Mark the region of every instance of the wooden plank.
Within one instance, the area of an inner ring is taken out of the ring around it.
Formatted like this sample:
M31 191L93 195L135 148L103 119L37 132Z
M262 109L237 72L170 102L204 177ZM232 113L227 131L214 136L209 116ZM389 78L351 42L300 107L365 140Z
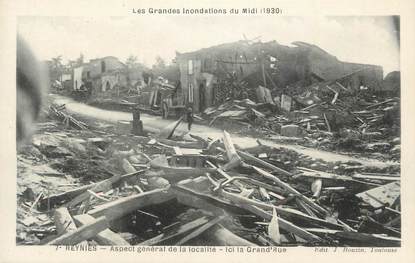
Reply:
M177 141L159 138L158 137L157 141L166 147L166 146L170 148L176 147L185 148L198 149L202 149L204 148L204 144L202 142L198 141L191 141L193 142L185 141Z
M324 116L325 123L327 127L327 131L330 132L331 132L331 128L325 113L323 113L323 118Z
M171 189L171 190L176 196L179 203L186 205L190 207L194 207L208 211L214 215L219 216L223 214L223 209L220 208L212 203L232 206L229 202L227 203L220 199L211 196L206 194L196 192L190 189L183 187L175 187ZM210 200L211 202L207 201Z
M211 173L215 172L215 169L211 168L204 168L182 167L171 167L167 162L167 160L165 156L161 156L154 159L150 162L150 166L153 168L162 170L166 174L162 175L170 176L168 175L173 176L172 180L175 176L179 178L184 179L184 177L194 177L203 175L207 173Z
M196 229L196 230L184 237L175 244L177 246L183 245L184 244L200 235L204 232L218 223L222 220L223 220L224 216L221 216L217 217L207 223Z
M225 171L227 171L236 167L240 165L241 163L241 159L237 153L232 140L230 134L224 130L223 133L223 139L226 152L227 153L228 163L223 166L222 169Z
M400 182L394 182L374 188L355 195L360 198L365 202L372 206L374 209L379 208L385 206L393 206L396 201L400 195Z
M133 173L137 171L131 164L128 160L124 158L123 160L122 158L122 167L124 171L124 172L129 173Z
M79 243L85 240L93 238L97 234L105 229L109 227L107 219L103 216L96 219L91 223L83 226L79 228L75 231L66 233L47 243L49 245L74 245Z
M321 241L321 239L317 236L305 230L286 220L280 217L278 217L278 223L281 228L298 236L306 240L311 241ZM246 204L242 204L242 207L258 216L262 217L263 218L269 222L272 218L272 213L270 213L258 207L252 205Z
M72 232L77 230L77 228L67 208L65 207L60 207L62 208L57 208L54 212L54 220L56 228L58 235L64 234L68 232Z
M121 236L107 228L107 229L104 230L98 233L93 239L94 240L100 245L120 245L118 246L127 245L125 246L130 245L126 240L121 237ZM95 218L90 215L86 214L82 214L74 217L74 219L78 226L80 226L90 224L94 222Z
M185 224L179 227L174 233L170 233L166 234L164 233L145 241L138 244L138 246L150 246L160 244L163 242L167 241L179 236L196 228L207 223L208 219L206 217L202 217L195 220Z
M297 196L312 208L316 210L316 211L325 215L328 215L328 211L325 209L321 207L305 196L289 185L273 175L257 167L253 166L254 169L260 174L266 178L267 178L275 182L279 186L283 188L285 190Z
M171 138L174 133L174 132L179 125L183 119L184 117L182 116L176 121L168 125L162 129L160 131L159 136L162 138L167 138L167 139Z
M270 204L243 197L237 194L227 192L222 190L218 193L225 198L240 206L252 205L263 209L272 210L274 207L278 213L282 216L293 218L297 218L313 224L319 225L332 228L339 229L343 229L343 227L339 224L332 223L322 219L315 217L310 216L297 210L284 208Z
M89 211L88 214L89 214L96 218L102 216L106 216L109 221L119 218L133 211L144 207L149 205L158 204L168 201L174 198L174 196L171 192L166 189L156 189L151 191L150 191L133 195L100 205Z
M238 153L244 160L253 162L254 163L261 166L272 170L272 171L280 173L288 176L292 176L292 173L289 172L285 170L267 162L260 159L248 153L241 151L237 151Z
M211 240L216 246L248 246L252 247L257 246L257 245L246 240L233 233L221 225L217 224L207 230L203 235L207 240Z
M95 183L87 185L86 185L72 189L62 193L51 195L45 198L40 200L41 205L45 207L47 203L53 204L60 203L61 201L70 199L75 197L81 194L92 187L97 184Z
M121 175L115 175L115 176L100 182L92 187L90 190L94 192L104 192L110 189L112 186L113 181L117 181L121 179ZM90 193L88 192L84 192L73 199L69 202L65 204L65 207L71 208L82 202L90 197Z
M270 202L270 196L266 190L265 188L261 187L259 187L259 192L263 200L268 202L269 200Z
M359 174L356 174L352 175L352 178L359 179L378 180L385 181L401 181L401 178L396 176L381 176L373 175Z
M82 193L77 196L72 200L66 204L65 203L65 207L69 207L67 208L73 207L78 204L90 197L90 193L86 192L89 189L94 192L104 192L110 189L112 186L114 184L121 180L127 179L133 176L135 176L145 171L146 170L138 170L140 171L135 171L127 174L121 175L115 175L110 178L107 179L92 185L90 186L92 187L85 188Z

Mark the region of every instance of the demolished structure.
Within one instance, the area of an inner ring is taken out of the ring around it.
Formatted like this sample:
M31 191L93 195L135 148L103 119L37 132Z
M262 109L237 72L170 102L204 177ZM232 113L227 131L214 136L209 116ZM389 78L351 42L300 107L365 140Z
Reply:
M17 243L29 245L129 245L146 246L169 245L212 246L342 246L401 247L400 104L400 72L391 72L384 80L381 66L343 62L316 46L296 41L292 46L281 45L274 41L265 43L248 41L241 41L176 55L176 62L180 72L180 80L174 81L130 71L115 56L97 59L74 70L75 82L73 87L78 88L80 79L94 97L116 98L134 114L133 120L140 121L140 133L132 134L133 123L126 119L106 122L75 115L65 105L51 104L43 110L44 115L31 142L18 150ZM158 118L159 128L150 128L139 118L144 104L167 119L172 111L176 113L176 120L172 122ZM183 110L192 107L198 128L201 132L178 129L184 122ZM345 152L340 160L332 161L330 153L321 154L320 149ZM237 145L235 136L255 135L254 145L248 145L243 136ZM362 160L368 157L389 161L380 166ZM207 132L208 126L220 127L220 136ZM311 147L301 152L296 144Z
M18 228L17 243L30 244L61 245L87 244L112 245L136 245L143 246L166 245L307 246L400 246L400 184L399 167L383 169L349 164L318 161L286 149L267 146L261 144L245 149L235 145L230 134L224 131L222 138L212 139L178 132L174 135L177 124L167 127L159 133L148 136L133 136L129 134L115 134L108 128L103 130L103 126L84 125L68 113L63 105L52 105L50 109L50 117L47 122L39 123L39 129L48 132L34 136L32 145L28 145L19 155ZM43 179L34 182L26 179L25 173L31 173ZM37 164L33 166L27 166L31 159ZM54 122L55 118L68 126ZM39 184L35 189L33 183Z
M253 100L256 88L260 85L271 90L272 98L284 94L293 95L296 88L303 88L324 81L333 81L341 79L342 85L348 89L357 90L362 86L369 87L374 90L379 90L382 86L383 72L380 66L342 62L317 46L301 42L294 42L292 47L281 45L275 41L263 43L262 42L252 43L248 41L240 41L234 43L224 44L187 53L177 53L176 60L180 69L180 83L186 102L192 104L195 112L202 112L207 108L223 102L226 98L241 99L249 98ZM261 98L255 101L260 102Z

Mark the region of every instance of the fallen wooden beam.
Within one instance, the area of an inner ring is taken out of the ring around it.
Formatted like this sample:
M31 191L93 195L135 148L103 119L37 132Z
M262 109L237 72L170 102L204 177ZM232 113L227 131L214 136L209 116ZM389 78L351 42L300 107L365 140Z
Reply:
M183 119L183 116L176 121L168 125L162 129L161 130L159 134L159 135L161 138L165 138L169 139L174 133L174 132Z
M184 148L197 149L202 149L204 148L204 144L202 142L198 141L177 141L159 138L157 140L159 144L165 147L171 148L176 147Z
M282 216L292 219L296 218L306 222L310 224L318 225L332 228L337 229L343 229L342 225L329 222L325 220L316 217L310 216L297 210L285 208L266 203L243 197L238 194L230 193L222 190L219 194L225 198L240 206L252 205L258 207L262 209L267 209L272 210L274 207L278 213Z
M390 98L392 99L388 99L382 102L377 103L367 106L366 109L370 109L384 104L391 102L395 100L395 98Z
M40 203L42 207L46 207L49 202L51 208L52 207L57 203L60 203L66 200L68 200L77 196L81 194L87 190L93 187L96 183L93 184L85 185L62 193L51 195L45 198L40 200Z
M195 220L185 224L181 226L177 230L172 233L164 233L145 241L138 244L138 246L150 246L154 245L161 244L172 239L188 232L198 227L207 223L208 219L206 217L202 217Z
M325 123L327 127L327 131L330 132L331 132L331 127L325 113L323 113L323 118L324 116Z
M121 236L107 228L107 229L104 230L98 233L97 234L93 239L94 240L100 245L113 245L124 246L130 245L126 240L121 237ZM94 222L95 218L90 215L86 214L82 214L74 217L74 219L78 226L86 225L90 224Z
M248 246L252 247L257 245L244 239L233 233L221 225L217 224L207 230L203 235L204 237L205 235L207 240L211 240L216 246Z
M278 217L278 223L280 227L286 231L294 234L306 240L311 241L323 241L319 237L311 233L280 217ZM256 215L263 218L269 222L272 218L272 213L266 211L258 207L252 205L246 204L242 204L242 207Z
M278 178L271 174L257 167L253 166L254 169L260 174L266 178L267 178L275 182L279 186L283 188L285 190L297 196L312 208L316 210L318 212L323 214L324 215L328 215L328 211L325 209L321 207L311 200L286 183L282 181Z
M86 240L93 238L95 235L109 227L107 219L103 216L96 219L92 222L79 228L75 231L66 233L47 243L47 245L74 245Z
M232 176L237 176L241 177L242 176L247 178L245 179L239 179L239 180L248 182L249 183L256 186L265 188L265 189L278 193L283 194L287 194L287 191L279 187L274 186L249 177L247 176L249 175L232 172L227 172Z
M137 171L131 164L128 160L124 158L122 161L122 166L123 170L127 173L133 173Z
M127 179L133 176L137 175L141 173L146 170L138 170L140 171L135 171L127 174L121 175L115 175L110 178L107 179L92 185L91 186L84 189L83 188L81 193L69 202L65 204L65 207L71 208L82 202L88 198L90 197L90 193L86 191L90 189L90 190L96 193L99 192L104 192L110 189L112 186L114 184L121 180Z
M58 235L64 234L68 232L72 232L77 230L77 228L67 208L63 207L59 208L54 211L54 220L56 228Z
M294 175L293 174L285 170L267 162L260 159L248 153L241 151L237 151L240 156L245 160L249 162L250 161L254 163L263 167L265 167L272 170L273 171L278 172L285 175L290 176Z
M164 189L158 189L133 195L100 205L89 211L88 214L96 218L101 216L105 216L110 221L122 217L122 216L139 209L149 205L158 204L168 201L174 198L174 196L169 190L162 188Z
M196 230L184 237L175 244L177 246L183 245L184 244L200 235L204 232L218 223L225 217L223 216L219 216L210 221L198 228Z
M152 160L151 159L150 166L153 168L162 170L164 173L163 177L168 175L168 178L172 180L176 177L179 178L176 180L181 180L185 179L189 177L194 177L204 175L207 173L212 173L216 170L212 168L204 168L182 167L173 167L169 165L165 156L160 156L156 158Z
M112 186L113 182L115 182L121 179L121 175L114 175L114 176L110 178L100 182L93 186L90 190L96 193L97 192L104 192L109 190ZM73 199L69 202L65 204L65 207L71 208L82 202L91 196L90 192L86 191Z
M401 179L400 177L396 176L379 176L375 175L359 174L355 174L351 176L353 177L351 178L358 179L376 180L385 181L400 181Z

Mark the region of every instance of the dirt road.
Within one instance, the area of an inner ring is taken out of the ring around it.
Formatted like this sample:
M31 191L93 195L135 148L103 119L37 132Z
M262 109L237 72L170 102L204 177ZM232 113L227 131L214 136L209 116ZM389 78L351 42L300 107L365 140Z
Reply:
M363 165L368 166L384 167L398 164L398 163L390 161L385 162L373 159L358 157L354 157L342 154L335 153L317 149L309 148L297 145L281 144L265 140L260 141L265 145L280 147L284 147L312 157L318 159L322 159L328 162L333 162L340 161L344 162L351 161L359 162ZM116 123L119 121L132 121L132 114L124 112L110 111L101 109L77 102L69 98L56 95L50 95L55 103L61 104L65 104L68 111L76 114L108 122ZM167 120L160 117L146 114L141 114L141 119L146 130L150 132L155 132L173 122L175 120ZM200 136L204 138L222 138L222 130L202 125L192 125L192 134ZM231 134L234 143L244 148L257 145L256 140L257 138L248 137L235 134ZM181 123L177 129L182 132L187 132L187 123Z

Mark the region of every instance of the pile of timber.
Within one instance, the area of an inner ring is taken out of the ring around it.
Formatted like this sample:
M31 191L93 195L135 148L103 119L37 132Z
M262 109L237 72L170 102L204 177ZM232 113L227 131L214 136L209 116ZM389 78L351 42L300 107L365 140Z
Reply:
M284 245L393 246L400 246L400 175L370 174L337 175L300 167L288 172L260 154L267 150L261 145L252 149L241 150L233 144L230 134L224 131L222 140L206 140L193 135L193 144L164 138L173 134L174 130L147 143L166 148L165 155L148 157L148 163L138 171L126 159L123 166L127 174L114 176L103 181L80 187L58 195L43 197L39 202L53 208L57 234L43 240L43 244L69 245L93 241L100 245L185 245L200 244L200 240L209 240L213 245L265 246ZM140 238L138 242L127 238L112 227L116 222L134 213L140 213L155 219L162 227L150 236ZM184 221L178 220L167 226L159 222L171 220L142 210L166 203L175 201L187 207L204 211L203 215ZM243 226L238 232L231 222L245 218L252 226ZM353 198L357 201L352 214L347 215L345 202Z
M82 130L88 129L88 125L83 122L76 119L65 111L65 104L61 105L51 105L49 106L49 110L51 114L66 125L71 126L77 129Z

